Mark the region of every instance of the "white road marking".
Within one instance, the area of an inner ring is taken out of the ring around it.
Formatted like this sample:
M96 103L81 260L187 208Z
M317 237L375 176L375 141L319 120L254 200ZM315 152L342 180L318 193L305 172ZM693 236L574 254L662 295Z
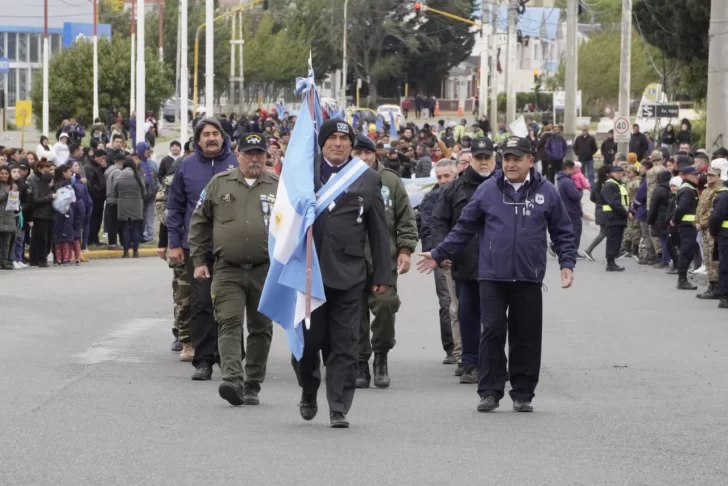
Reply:
M136 339L142 334L154 329L160 331L169 332L169 320L156 318L140 318L129 321L121 328L105 336L98 342L91 345L88 349L81 353L74 355L80 364L88 365L92 365L110 361L137 362L143 361L142 359L125 355Z

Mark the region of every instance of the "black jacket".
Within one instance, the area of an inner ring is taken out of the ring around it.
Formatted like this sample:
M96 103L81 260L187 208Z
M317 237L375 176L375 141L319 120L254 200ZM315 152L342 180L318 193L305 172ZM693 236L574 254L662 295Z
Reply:
M690 144L691 142L691 133L688 129L687 131L679 130L676 135L675 137L675 141L679 144L681 144L685 143Z
M158 179L161 184L164 179L170 172L170 170L174 162L175 158L170 155L167 155L160 161L158 175Z
M492 176L493 174L487 178L479 175L472 167L468 167L459 178L443 188L440 197L433 210L430 224L432 248L443 242L448 234L455 226L464 208L468 203L480 185ZM475 236L468 244L452 261L452 273L453 279L462 281L467 280L474 280L478 279L479 259L479 237Z
M713 204L713 210L709 219L709 230L712 236L715 238L721 237L722 241L726 241L724 238L728 237L728 228L722 228L722 224L724 221L728 221L728 191L719 191L716 194Z
M580 162L592 161L594 158L594 154L598 151L596 140L592 135L580 135L574 140L573 149L575 154Z
M595 204L595 223L600 226L605 226L606 222L602 208L604 203L601 194L601 188L595 187L590 193L590 201Z
M422 251L430 251L434 246L432 242L432 230L431 226L432 218L432 213L442 193L442 189L440 186L436 186L427 194L425 196L420 204L418 213L420 217L419 237L422 243Z
M56 213L52 206L54 190L50 184L53 179L52 175L48 174L41 175L40 173L35 173L36 177L29 178L27 190L28 192L28 198L31 204L31 214L33 220L55 221L56 217Z
M104 176L105 169L94 162L88 162L84 167L86 174L88 191L93 200L105 200L106 196L106 182Z
M313 227L313 235L318 255L323 282L326 287L341 290L348 290L366 282L368 274L365 253L365 242L367 237L372 256L373 274L372 285L393 285L393 280L389 236L383 199L381 193L382 183L380 174L372 169L368 169L336 200L334 209L327 208L315 221ZM314 177L315 191L322 187L320 174L321 160L320 156L314 161L315 173ZM361 209L361 222L357 223Z
M647 222L652 228L657 236L662 236L667 233L669 223L671 216L668 211L671 193L669 185L671 174L669 171L663 171L657 175L658 184L653 193L647 218Z
M631 138L629 144L629 152L637 154L638 161L641 161L645 156L649 146L646 137L644 133L638 132L640 133L632 133Z
M604 165L612 165L614 161L618 148L617 143L612 139L607 138L601 145L601 152L604 161Z
M699 197L697 187L690 181L684 180L684 181L677 193L676 208L672 217L672 220L675 226L693 226L695 221L682 221L683 217L687 215L696 215L697 207L699 201Z
M628 203L626 208L623 203L619 187L624 185L612 177L603 186L600 194L603 201L604 206L610 206L611 211L603 211L603 215L606 227L619 226L626 226L628 217ZM610 180L615 182L609 182Z

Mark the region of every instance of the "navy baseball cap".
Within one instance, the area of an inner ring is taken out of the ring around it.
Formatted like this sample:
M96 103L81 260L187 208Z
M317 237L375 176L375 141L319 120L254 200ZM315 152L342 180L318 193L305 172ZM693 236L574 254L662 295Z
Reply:
M695 167L691 165L692 166L685 166L679 169L679 173L683 175L699 174L700 173Z
M510 154L515 155L518 157L522 157L525 155L531 155L533 147L531 142L529 139L515 136L510 136L506 141L504 145L503 156L509 155Z
M624 170L624 169L621 165L617 164L616 164L612 166L611 165L610 172L623 172Z
M362 134L360 134L355 137L355 144L353 148L361 150L367 150L372 152L376 152L376 147L373 141L368 137Z
M494 147L493 143L490 139L483 137L479 137L472 140L471 145L471 152L474 157L480 155L484 155L491 156L494 151Z
M257 150L265 152L267 149L267 144L264 138L260 134L256 133L249 133L240 139L237 148L239 152L246 152L250 151Z

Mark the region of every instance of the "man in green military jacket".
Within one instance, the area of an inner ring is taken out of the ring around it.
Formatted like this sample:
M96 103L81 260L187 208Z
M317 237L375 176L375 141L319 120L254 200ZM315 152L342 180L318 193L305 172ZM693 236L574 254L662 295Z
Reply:
M259 405L260 384L264 381L268 356L272 337L272 321L257 311L263 287L269 269L268 232L278 184L278 177L264 169L267 148L264 138L256 133L249 133L239 141L237 154L239 167L213 177L203 192L191 220L189 235L190 254L195 267L194 278L201 280L211 278L205 262L209 246L214 245L214 277L211 288L215 317L219 324L218 343L223 382L219 387L219 395L233 405ZM246 309L248 332L247 354L243 342L243 309ZM246 358L245 371L242 366L242 358Z
M418 238L415 216L403 183L397 173L387 168L376 159L376 147L368 137L360 135L356 139L353 155L358 157L380 173L382 180L381 192L384 203L390 242L390 251L393 262L393 278L394 284L382 296L370 292L371 285L366 285L363 297L358 370L356 388L368 388L371 380L368 361L374 352L373 370L375 387L385 388L390 385L387 360L387 353L395 346L395 315L401 305L397 290L397 274L408 273L410 266L410 256L415 250ZM370 309L375 319L370 323ZM367 255L368 262L372 259Z

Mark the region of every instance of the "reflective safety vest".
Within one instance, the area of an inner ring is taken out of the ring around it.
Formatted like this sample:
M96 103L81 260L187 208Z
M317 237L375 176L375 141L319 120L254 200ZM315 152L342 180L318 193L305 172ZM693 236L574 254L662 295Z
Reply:
M716 191L718 193L724 192L728 192L728 187L723 186ZM726 229L728 229L728 221L723 221L721 224L721 228Z
M696 214L687 214L682 217L681 222L694 222L696 218ZM679 189L688 188L694 191L695 191L695 197L698 198L698 192L697 188L689 184L685 183L683 183L680 187Z
M613 179L608 179L605 183L612 183L617 185L619 189L621 202L626 210L629 206L629 198L627 189L624 185L617 182ZM609 204L604 204L602 210L605 211L610 212L613 210Z

